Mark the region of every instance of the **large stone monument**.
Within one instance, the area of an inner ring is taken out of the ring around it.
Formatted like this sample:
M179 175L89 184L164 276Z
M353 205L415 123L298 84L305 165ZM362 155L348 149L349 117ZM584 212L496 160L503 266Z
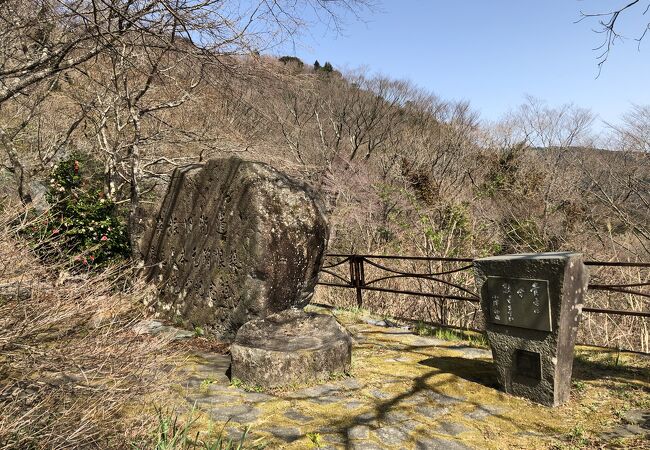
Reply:
M231 375L249 384L267 387L285 386L325 380L333 373L341 373L349 371L351 362L351 339L347 331L340 326L332 315L310 313L296 309L291 309L270 316L265 319L253 320L243 325L238 332L235 340L230 349L232 358Z
M293 307L301 308L310 302L327 245L328 228L321 204L311 190L267 165L232 158L207 161L205 165L196 165L175 170L157 217L150 222L141 244L147 277L159 285L159 294L155 308L158 314L190 329L199 326L221 337L232 337L240 326L249 321Z
M511 394L528 398L543 405L558 406L569 399L574 348L588 276L580 254L567 252L508 255L478 259L474 261L477 283L481 293L481 305L484 316L487 337L492 350L499 383L504 391Z

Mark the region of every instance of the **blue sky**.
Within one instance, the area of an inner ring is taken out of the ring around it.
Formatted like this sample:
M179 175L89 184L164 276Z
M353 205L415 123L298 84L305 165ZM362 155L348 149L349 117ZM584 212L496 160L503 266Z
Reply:
M484 120L496 120L509 110L523 102L524 95L529 94L545 100L552 106L568 103L592 109L603 121L615 122L631 103L650 104L650 35L638 51L636 38L650 19L641 17L642 11L632 11L633 17L622 17L621 27L631 38L616 45L598 78L597 53L591 49L600 44L602 37L591 30L598 25L594 20L573 23L580 18L580 11L599 12L623 2L615 0L468 0L462 1L420 0L382 0L379 11L365 14L363 23L347 15L342 33L338 34L323 24L316 24L293 44L287 43L275 52L279 54L294 54L308 63L329 61L338 69L352 69L364 66L370 71L401 79L408 79L448 100L469 100ZM595 129L602 129L602 123L596 123Z

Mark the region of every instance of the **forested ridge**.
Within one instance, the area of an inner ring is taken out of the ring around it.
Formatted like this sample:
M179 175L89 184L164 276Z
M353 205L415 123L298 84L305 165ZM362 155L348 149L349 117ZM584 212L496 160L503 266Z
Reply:
M358 73L327 72L292 61L283 63L270 56L230 57L224 67L204 67L192 78L196 66L189 59L158 61L158 70L164 62L168 70L145 78L148 67L119 66L126 61L97 57L77 71L58 76L45 89L3 105L3 134L12 138L9 146L21 157L17 163L5 156L3 191L7 204L20 192L27 200L40 183L46 185L52 166L75 152L90 156L103 179L105 194L124 208L135 202L148 202L157 195L174 167L228 155L268 162L307 181L322 193L332 220L331 250L450 256L475 256L510 252L580 250L593 259L647 260L649 255L648 196L650 178L648 153L632 125L634 118L647 113L647 107L634 107L622 128L615 129L603 150L589 133L594 114L572 105L551 108L531 97L499 124L483 124L469 102L450 102L404 81ZM136 103L129 96L134 92L141 94ZM133 198L134 183L141 198Z

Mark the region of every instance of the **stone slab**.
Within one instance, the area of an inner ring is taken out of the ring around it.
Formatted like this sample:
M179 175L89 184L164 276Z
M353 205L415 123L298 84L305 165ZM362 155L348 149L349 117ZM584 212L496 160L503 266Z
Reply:
M253 320L241 327L231 348L232 365L231 370L232 377L237 378L246 383L267 387L276 387L327 380L333 373L341 373L349 371L351 362L351 338L332 316L307 312L296 309L290 309L263 319ZM322 399L324 392L317 392L318 399Z

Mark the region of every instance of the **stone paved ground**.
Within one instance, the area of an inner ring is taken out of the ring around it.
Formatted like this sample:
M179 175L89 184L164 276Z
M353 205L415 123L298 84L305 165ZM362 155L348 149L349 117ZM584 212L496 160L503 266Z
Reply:
M299 449L312 448L335 449L432 449L461 450L465 449L546 448L564 449L609 446L623 448L650 448L641 436L649 431L650 387L648 358L626 356L626 366L612 367L611 361L602 351L580 350L574 372L574 392L568 405L552 409L530 403L526 400L508 396L496 390L490 351L460 342L450 342L430 337L417 336L405 329L376 326L359 320L358 314L336 312L337 317L355 337L352 376L343 375L327 383L270 393L260 392L254 387L232 385L227 375L229 356L205 353L191 355L177 370L179 384L175 390L187 410L191 404L198 415L198 426L204 430L225 430L234 438L241 436L243 428L250 424L251 430L247 442L250 447Z

